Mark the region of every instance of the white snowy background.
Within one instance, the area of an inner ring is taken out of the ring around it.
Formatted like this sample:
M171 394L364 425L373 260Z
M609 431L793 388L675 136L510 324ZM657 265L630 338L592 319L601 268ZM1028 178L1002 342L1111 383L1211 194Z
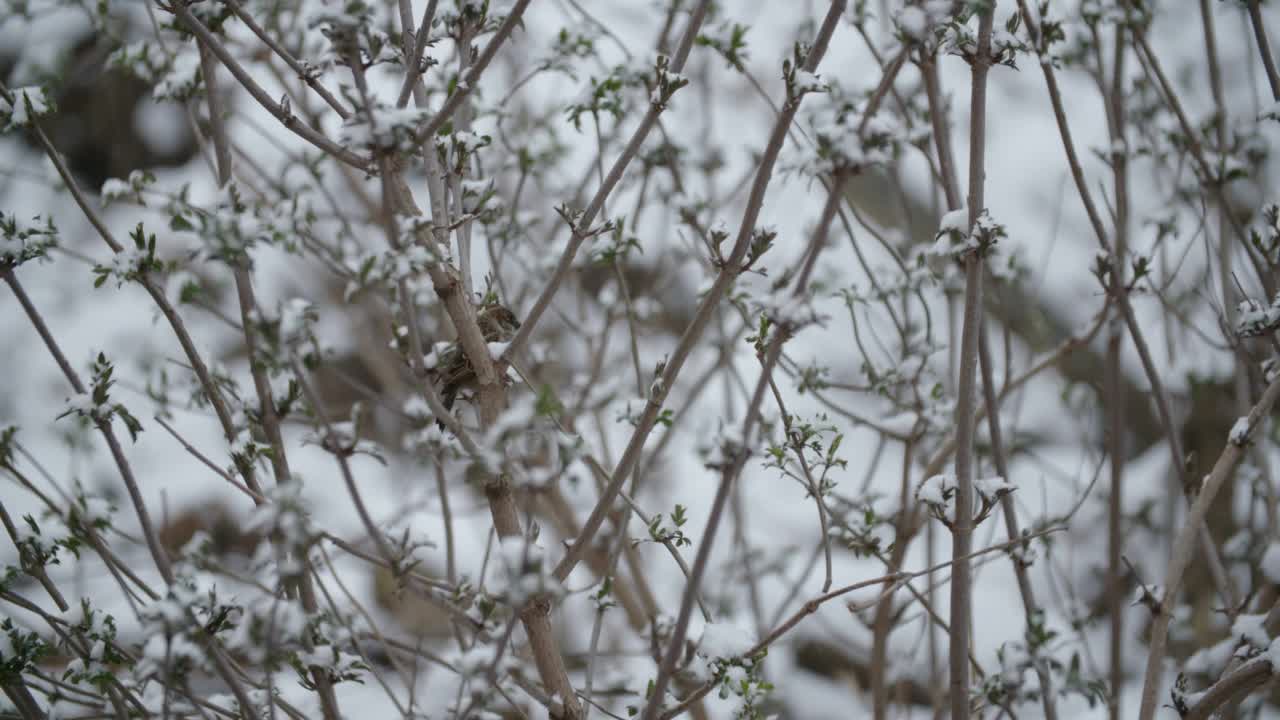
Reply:
M57 181L49 161L16 134L0 136L0 211L56 218L64 245L51 262L24 265L19 276L72 362L81 372L100 349L117 365L116 395L133 409L146 429L126 450L155 518L222 506L247 523L249 501L198 463L156 423L143 389L157 364L168 363L170 378L184 377L180 349L147 296L136 286L94 288L90 262L106 261L106 249ZM1035 57L1023 56L1017 70L997 66L990 75L986 195L989 212L1009 229L1000 251L1020 257L1036 293L1074 327L1089 322L1102 302L1090 270L1096 247L1071 181ZM707 630L696 613L691 635L726 652L757 635L742 586L733 584L733 526L740 521L762 558L785 563L758 588L766 620L784 616L821 589L815 507L802 488L752 459L740 480L741 516L721 527L705 594L732 597L732 609ZM59 486L113 498L121 528L135 529L114 468L98 438L57 420L71 391L11 294L0 291L0 425L20 425L20 440ZM1035 452L1014 457L1010 474L1025 527L1077 503L1100 467L1101 413L1078 413L1064 400L1060 378L1046 372L1005 408L1006 434L1035 436ZM664 116L664 130L693 153L722 148L725 178L741 178L751 170L774 116L750 85L707 48L695 48L686 74L691 80ZM1106 625L1071 630L1080 597L1095 594L1105 553L1106 497L1099 482L1047 559L1066 588L1052 585L1042 563L1034 574L1063 658L1078 650L1095 676L1105 677ZM671 439L660 468L637 500L650 514L686 505L692 558L718 479L700 454L728 427L738 428L743 403L719 378L702 393L695 412ZM787 717L817 719L870 716L870 699L854 682L835 681L798 669L788 648L809 637L859 656L869 653L871 633L841 602L831 602L805 621L770 653L766 667ZM394 535L405 530L436 544L418 552L430 568L442 568L441 516L431 469L391 449L386 466L357 456L352 464L371 514ZM324 303L327 279L318 264L262 246L254 252L256 291L264 309L299 296L319 303L318 337L338 351L389 340L384 327L362 327L359 313ZM722 14L750 27L748 67L775 103L784 94L779 68L796 40L809 38L826 5L815 1L725 0ZM63 8L31 21L0 17L0 53L18 58L6 81L11 88L31 84L89 29L79 10ZM974 655L989 672L999 672L998 648L1023 636L1023 613L1008 560L993 553L975 571ZM312 429L295 423L285 427L293 471L302 478L315 525L347 539L364 535L334 462L321 448L301 442ZM1150 35L1195 119L1209 114L1199 17L1190 2L1165 2ZM521 60L543 56L559 28L589 25L568 2L533 2L523 25L481 83L480 107L503 96L528 67ZM801 253L826 193L799 174L778 172L770 187L759 223L779 232L770 266L783 268ZM1239 6L1213 2L1234 122L1256 123L1268 92ZM1135 305L1172 393L1185 392L1190 374L1219 377L1231 370L1231 355L1181 335L1166 343L1160 307L1150 296L1138 296ZM651 57L663 14L660 2L582 2L617 38L596 41L608 63L637 63ZM1108 145L1102 101L1092 80L1078 72L1060 72L1071 124L1091 186L1109 183L1109 171L1092 151ZM235 87L232 132L256 162L270 169L304 146ZM846 335L847 317L838 296L816 303L837 331L807 328L787 346L793 359L820 358L848 380L858 375L859 352ZM660 263L672 281L662 303L690 303L709 277L699 266L662 259L689 243L651 218L643 226L641 263ZM873 88L881 74L858 34L844 22L817 72L821 80L860 90ZM478 578L491 524L483 497L460 488L453 495L461 574ZM654 671L642 642L617 612L606 618L605 637L620 637L596 687L619 681L635 689ZM129 637L133 614L97 565L89 561L54 567L59 585L112 611ZM238 332L202 313L186 312L199 345L250 388ZM849 465L833 475L843 496L857 497L877 447L877 433L832 418L845 434L841 453ZM915 607L891 636L892 672L927 680L930 672L921 613ZM1168 450L1158 444L1128 465L1126 509L1168 493ZM134 118L141 137L160 151L179 142L188 117L178 104L142 102ZM951 112L959 168L967 168L968 66L947 56L940 65ZM179 168L153 168L158 191L188 186L193 204L213 201L216 182L204 154ZM575 171L549 180L541 195L568 198L594 158L595 138L587 122L579 135L563 120ZM141 220L158 230L162 252L178 255L187 241L165 233L163 212L116 203L102 213L121 239ZM662 612L675 615L685 581L663 550L641 546ZM171 423L192 445L225 459L226 442L212 416L176 406ZM593 65L577 79L542 73L520 92L552 109L584 96ZM840 232L822 256L817 277L835 288L867 282ZM594 615L588 597L573 594L553 617L568 649L585 649ZM886 511L894 508L902 476L900 443L888 444L868 485ZM331 552L345 586L384 623L395 623L377 604L368 565ZM389 717L395 712L377 683L339 685L340 702L365 718ZM1147 611L1138 605L1129 616L1131 681L1123 688L1123 706L1135 712L1147 647L1140 636ZM1133 180L1136 252L1152 241L1138 223L1164 211L1141 169ZM1126 553L1158 583L1167 550L1150 535L1135 532ZM837 551L833 576L837 587L885 573L881 562ZM632 430L607 409L595 447L614 462ZM426 668L418 690L421 706L436 718L430 698L452 698L452 676ZM38 501L7 478L0 481L0 499L13 517L41 511ZM1176 257L1191 243L1184 278L1196 278L1205 261L1203 245L1186 228L1170 249ZM577 467L578 483L564 486L580 518L594 505L595 491L585 467ZM629 212L639 191L635 166L609 201L609 212ZM886 427L905 423L868 395L847 405ZM1254 205L1274 197L1268 175L1240 181L1234 191ZM652 335L639 350L650 368L674 348L676 337ZM908 189L928 193L924 166L912 150L901 170ZM140 38L151 23L139 4L111 3ZM760 368L749 345L739 341L735 363L749 385ZM810 417L824 407L782 385L791 412ZM992 519L978 529L975 548L1004 541L1004 528ZM140 545L129 547L133 568L153 583L160 582ZM621 354L606 382L631 389L631 363ZM1104 717L1077 697L1062 704L1063 717ZM1124 370L1135 385L1147 384L1131 344L1126 344ZM1206 301L1194 322L1217 337L1216 310ZM906 569L926 567L926 542L921 538L906 556ZM871 239L858 235L873 266L888 267L888 258ZM374 93L393 97L398 78L374 72ZM735 231L746 194L740 191L721 219ZM688 391L710 354L686 368L676 398ZM558 221L549 202L520 211L541 214L544 234ZM950 557L948 534L935 527L933 559ZM1013 373L1029 367L1032 355L1015 341ZM1271 547L1264 570L1280 582L1280 550ZM783 152L783 166L801 161L804 151L791 140ZM553 559L559 556L560 538L544 536L540 543ZM572 591L592 582L581 568L566 583ZM257 78L274 98L282 94L274 78L263 73ZM733 705L711 695L710 708L726 718ZM947 388L945 351L930 359ZM0 541L0 562L16 563L16 549ZM485 160L498 168L510 160L491 147ZM898 86L914 87L919 76L908 66ZM7 606L0 612L35 626L34 619ZM233 21L227 32L249 43L248 31ZM521 268L513 263L502 270L519 283ZM1280 13L1265 7L1271 27L1280 27ZM481 115L476 130L492 131L492 118ZM870 590L844 599L861 603L875 597ZM349 83L349 75L333 71L328 83ZM618 137L627 138L636 118L627 117ZM632 534L645 537L644 523L633 518ZM1011 12L1009 3L997 3L999 22ZM1263 136L1274 142L1278 129L1264 123ZM558 256L564 233L544 257ZM331 115L328 136L343 132ZM934 600L945 611L944 590Z

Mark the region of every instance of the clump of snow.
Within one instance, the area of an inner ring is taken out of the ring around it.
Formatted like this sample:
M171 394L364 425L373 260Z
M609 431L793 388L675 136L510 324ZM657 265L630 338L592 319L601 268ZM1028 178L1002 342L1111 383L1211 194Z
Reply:
M1207 153L1206 161L1218 174L1219 180L1230 180L1247 176L1250 167L1233 154L1225 153Z
M975 488L979 495L988 501L993 501L1004 495L1014 491L1016 488L1012 483L1008 482L1002 477L991 477L989 478L982 478L975 481Z
M938 234L954 231L964 233L968 231L969 227L968 217L969 213L967 207L962 207L948 212L941 218Z
M704 466L709 469L720 470L732 466L743 453L747 451L745 439L742 434L740 426L732 424L724 426L719 437L714 439L712 443L700 448L704 458Z
M754 647L756 643L753 633L748 630L729 623L710 623L705 626L702 637L698 645L697 654L709 660L727 660L742 657Z
M447 656L451 663L464 676L486 673L493 667L501 674L513 669L519 665L518 659L513 657L511 653L498 653L494 646L476 643L464 650L456 650Z
M314 304L303 298L296 297L282 303L280 309L280 335L283 342L291 344L307 339L308 327L316 320L317 310Z
M1243 300L1238 305L1237 333L1243 337L1252 337L1259 336L1274 330L1280 325L1280 295L1269 304L1264 304L1251 298Z
M900 147L911 142L912 132L885 114L877 114L866 120L866 98L843 92L838 84L826 83L827 92L813 102L809 117L814 137L817 142L816 154L806 150L795 166L805 174L827 175L840 171L856 171L868 166L889 164L897 157Z
M341 650L328 643L314 646L311 650L302 650L297 653L298 661L308 667L319 667L325 669L334 676L350 676L365 668L361 657Z
M158 42L141 40L124 44L110 54L107 59L107 67L123 70L152 85L162 75L168 62L168 56Z
M306 547L316 534L311 526L309 510L301 493L301 482L283 482L265 492L270 501L256 508L245 524L245 531L259 531L279 538L279 543L287 547ZM286 575L291 574L281 567L281 573Z
M187 100L195 93L200 83L199 71L200 65L198 51L193 43L184 45L175 57L169 70L160 79L153 89L152 95L157 101L166 100Z
M916 498L921 501L940 509L944 509L951 505L957 486L955 475L941 474L926 479L917 489Z
M806 295L797 296L786 289L782 289L771 293L756 303L758 311L767 317L776 325L794 333L804 327L820 323L825 319L814 306L812 296Z
M928 27L928 18L924 10L916 6L909 6L900 10L896 18L896 22L905 35L915 40L923 40Z
M1265 628L1266 613L1259 614L1243 614L1238 616L1232 627L1232 636L1247 643L1251 646L1258 649L1269 648L1271 641Z
M73 414L80 417L92 417L97 408L97 406L89 392L73 394L65 400L63 415L69 414Z
M1184 663L1183 670L1189 673L1216 675L1220 674L1232 657L1236 641L1234 637L1227 637L1212 646L1198 650Z
M118 284L143 275L152 264L153 258L150 250L135 248L128 248L112 255L108 265L100 266L108 269L110 276L116 278Z
M825 92L828 88L828 84L820 79L818 75L802 69L797 69L794 74L794 92L798 95L813 92Z
M1260 568L1265 576L1273 583L1280 583L1280 542L1272 542L1264 552L1260 562Z
M0 266L16 266L35 259L47 259L47 251L57 244L57 231L51 220L46 220L44 226L20 224L16 214L7 215L0 210ZM38 215L33 221L41 220Z
M944 214L929 253L938 257L949 257L959 259L971 252L991 253L999 245L999 241L1008 236L1005 227L993 219L986 209L979 212L972 225L967 224L968 208L961 208Z
M1265 382L1269 384L1275 380L1280 369L1280 358L1270 358L1261 362L1261 369L1263 373Z
M427 119L428 112L417 107L389 108L380 106L373 109L371 119L369 113L361 113L347 121L340 136L345 143L366 147L378 147L384 149L396 148L404 144L412 144L418 127Z
M83 494L76 497L76 506L75 511L81 523L90 525L109 522L116 509L109 499L96 495Z
M13 100L12 106L0 96L0 117L7 116L8 121L4 129L7 130L30 125L33 119L46 115L52 110L52 104L44 93L43 89L37 86L25 86L12 90Z
M459 440L451 433L447 433L435 423L431 423L422 429L408 436L404 443L405 447L434 456L460 456L464 453Z
M545 549L532 540L517 535L502 538L498 550L505 572L503 576L495 581L491 590L516 607L522 606L532 598L542 595L559 595L564 588L552 575L547 561Z
M185 659L197 664L204 656L203 651L183 635L175 635L168 639L162 634L155 634L150 637L143 649L143 658L165 668L167 662L175 665L180 661Z
M481 148L489 144L489 138L470 131L455 132L452 138L458 149L466 153L472 153Z
M1000 677L1001 681L1006 688L1020 688L1024 683L1024 677L1034 664L1035 660L1024 645L1018 642L1010 642L1002 645L1000 656L1001 670Z
M1236 420L1231 429L1229 435L1229 441L1233 444L1239 446L1244 446L1248 444L1250 432L1250 425L1248 417L1242 416Z
M883 418L876 422L877 427L901 436L909 436L914 432L921 417L915 410L905 410Z
M299 645L311 619L299 603L283 603L270 594L252 596L243 605L243 611L239 621L225 637L227 646L255 663L265 662L270 647ZM269 555L275 551L265 542L258 552ZM264 628L268 634L264 639Z
M931 247L929 253L937 257L956 257L978 247L975 238L969 233L968 208L962 207L945 214L941 219L939 228L935 236L935 242Z
M125 197L130 193L131 189L129 185L125 181L115 178L111 178L105 181L101 189L100 193L104 201L109 201Z
M1280 638L1275 638L1268 646L1265 654L1272 667L1272 672L1280 672Z
M425 370L433 370L439 367L442 361L446 359L450 352L456 352L456 345L447 341L438 341L434 345L431 351L426 354L423 361ZM406 326L403 333L407 335L408 328Z
M405 414L423 421L429 419L432 415L429 406L421 395L417 394L411 394L405 401L402 406L402 410Z
M897 12L894 18L896 24L906 39L922 42L929 40L931 32L937 28L941 22L945 22L951 13L951 4L943 0L929 0L919 5L911 5L903 8Z

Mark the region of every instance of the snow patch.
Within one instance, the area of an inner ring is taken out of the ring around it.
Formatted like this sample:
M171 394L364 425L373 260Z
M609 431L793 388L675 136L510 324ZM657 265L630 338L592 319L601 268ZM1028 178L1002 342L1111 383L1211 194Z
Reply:
M1270 582L1280 584L1280 543L1271 543L1264 552L1260 562L1260 569Z

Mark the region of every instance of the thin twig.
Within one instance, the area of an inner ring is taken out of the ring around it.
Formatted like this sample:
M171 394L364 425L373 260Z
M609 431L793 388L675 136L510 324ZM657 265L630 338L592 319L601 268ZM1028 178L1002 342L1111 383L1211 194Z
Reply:
M361 156L346 149L298 119L292 112L270 97L210 30L181 2L176 2L172 4L175 13L186 28L195 34L260 105L278 120L284 127L329 155L359 170L368 171L372 166L370 158Z
M522 17L531 0L517 0L489 42L464 77L460 79L455 90L431 119L424 124L415 134L416 144L422 144L428 141L453 115L474 90L484 72L501 46L508 38L516 26L522 24Z
M850 610L869 607L880 600L889 591L910 580L935 573L953 565L958 560L954 558L914 572L899 571L844 586L816 596L805 602L803 606L738 657L745 658L753 657L768 649L776 642L829 601L859 590L880 585L889 586L875 598ZM1053 526L1017 539L998 544L976 551L960 559L970 561L990 553L1009 550L1031 540L1066 530L1064 526ZM671 720L686 711L695 702L704 697L718 686L717 678L712 678L704 683L678 704L659 714L659 720Z
M679 613L660 664L641 720L656 720L666 695L666 688L685 649L684 644L698 587L709 562L711 549L730 492L745 463L770 377L779 355L786 332L781 330L763 360L759 381L745 415L741 432L742 446L736 448L725 462L721 474L720 482L709 513L706 527L686 586Z
M269 33L265 31L241 5L237 0L222 0L245 25L274 52L314 91L345 121L352 114L320 81L316 70L298 60Z
M116 464L140 525L144 540L155 564L166 584L173 584L174 576L170 561L160 542L131 467L109 421L95 418L94 423L102 435ZM43 342L76 394L84 395L88 390L69 363L38 310L11 269L0 270L0 276L10 288Z
M1250 23L1254 31L1256 44L1265 70L1272 93L1272 100L1280 100L1280 74L1277 70L1274 58L1271 52L1260 6L1260 0L1248 0L1248 12Z
M759 163L733 249L709 290L705 294L693 318L668 360L656 387L656 392L651 395L610 482L583 526L583 530L557 565L553 574L559 579L564 580L579 561L603 522L618 492L637 463L647 437L653 428L663 404L686 360L700 340L702 334L731 283L741 271L779 152L800 104L798 98L788 101L779 115ZM834 0L803 67L810 72L816 69L846 3L842 0Z
M1280 377L1272 381L1247 417L1247 432L1242 441L1234 435L1216 461L1211 472L1205 479L1174 542L1164 580L1164 595L1156 611L1150 631L1149 651L1142 692L1140 720L1151 720L1156 709L1156 698L1163 673L1168 631L1184 573L1189 563L1210 505L1245 452L1248 439L1259 436L1258 426L1268 418L1272 408L1280 397Z
M503 354L504 361L515 357L528 342L539 321L566 278L578 251L585 240L592 236L594 220L603 209L606 200L623 175L627 167L638 153L648 134L656 124L664 106L657 103L651 104L622 152L615 161L591 201L576 222L569 240L551 276ZM709 0L701 0L690 17L679 51L671 61L671 72L680 73L710 5Z

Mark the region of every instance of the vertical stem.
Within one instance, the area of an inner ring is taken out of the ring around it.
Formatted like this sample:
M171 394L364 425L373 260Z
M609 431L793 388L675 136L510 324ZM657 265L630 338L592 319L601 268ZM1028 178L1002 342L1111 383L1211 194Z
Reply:
M1123 327L1119 317L1114 317L1110 323L1106 354L1105 383L1107 403L1105 428L1107 428L1106 451L1110 461L1110 490L1108 502L1107 604L1110 624L1109 664L1110 662L1108 709L1110 720L1118 720L1120 716L1119 698L1123 682L1124 617L1128 604L1124 595L1124 571L1122 561L1124 530L1123 502L1123 470L1126 459L1123 438L1125 430L1120 358L1123 339Z
M684 644L700 581L705 572L715 537L730 492L745 463L753 432L771 375L782 349L783 330L779 329L779 334L770 345L762 363L761 374L745 417L741 436L744 444L724 467L708 518L708 522L686 585L679 614L641 720L656 720L659 715L669 682L685 650Z
M433 286L458 335L458 343L479 380L479 412L481 427L490 428L506 405L506 390L502 380L506 364L493 361L477 319L476 311L459 271L450 265L436 264L427 269ZM532 599L519 613L540 678L550 692L559 696L565 717L574 720L583 716L582 706L570 679L550 622L551 601L546 595ZM402 248L393 221L395 213L421 215L389 155L379 158L384 230L391 248ZM423 136L429 138L444 120L454 115L527 4L529 0L518 0L510 15L468 71L466 87L455 92L437 112ZM500 473L485 479L484 488L495 530L501 538L523 535L516 503L509 478ZM447 168L439 166L433 146L425 150L428 197L437 228L431 237L419 237L417 241L448 245ZM400 290L413 350L415 372L421 376L422 344L410 294L402 280ZM365 72L357 55L348 63L372 126L373 119ZM422 107L427 99L421 78L405 84L412 87L415 103ZM419 27L419 37L429 32L429 27Z
M872 628L873 633L871 657L869 668L874 720L884 720L888 717L889 687L887 682L888 670L888 641L893 626L894 590L897 584L887 580L875 610ZM913 452L913 441L904 442L899 514L895 523L894 540L887 569L891 573L899 572L917 526L917 514L911 505L910 484L911 459ZM823 587L825 593L830 587Z
M443 464L436 460L435 467L437 489L441 504L442 521L445 536L446 556L446 576L450 585L457 585L456 556L452 512L448 496L448 489Z
M950 650L950 700L952 720L966 720L970 717L969 696L969 672L970 620L972 597L971 559L973 520L974 449L976 419L974 415L982 306L983 262L980 253L974 252L965 257L966 278L957 403L956 499L953 526L953 561L951 592ZM994 8L994 2L980 13L977 51L972 61L969 186L968 199L969 224L971 231L984 205L985 106Z
M465 296L471 299L473 290L472 263L472 235L470 222L463 221L455 231L458 247L459 267ZM459 66L458 71L459 78L465 76L471 60L471 44L472 32L465 22L459 30L458 51ZM462 217L464 213L462 186L466 171L466 165L459 163L456 175L450 183L456 216ZM463 131L469 131L471 127L471 103L463 102L454 114L454 126Z
M1229 119L1212 10L1208 0L1200 0L1199 6L1205 43L1208 77L1215 107L1214 139L1217 153L1226 152L1228 144L1227 130ZM1231 208L1218 202L1216 209L1218 220L1217 250L1218 272L1222 306L1227 328L1236 328L1238 316L1237 308L1238 296L1235 287L1233 264L1234 244L1229 241ZM1250 361L1242 343L1238 339L1227 335L1235 361L1235 371L1232 378L1236 413L1243 416L1248 413L1250 402ZM1232 656L1220 678L1231 676L1247 659L1240 656ZM1240 697L1225 703L1220 715L1225 718L1236 718ZM1265 461L1254 447L1253 458L1266 475ZM1246 608L1229 608L1228 618L1233 618L1235 613ZM1273 507L1270 498L1274 493L1268 492L1266 502L1268 508ZM1261 29L1259 16L1256 28Z
M278 415L267 376L257 359L257 344L251 315L257 310L249 267L247 248L243 257L237 258L233 273L251 374L259 402L260 419L263 432L272 449L270 459L278 485L294 482L288 463ZM217 63L208 43L200 42L201 70L208 100L210 133L215 149L218 188L225 188L232 178L232 159L216 77ZM312 667L311 671L324 718L328 720L338 720L341 716L328 671L319 667ZM299 560L303 569L297 581L297 593L307 614L314 615L318 608L310 573L310 564L304 552Z
M955 720L966 720L969 716L969 677L968 650L970 641L971 581L971 567L968 558L972 547L974 462L976 373L978 356L977 330L981 320L982 284L982 263L976 256L965 261L966 281L959 367L960 371L957 402L956 499L952 530L952 554L954 562L950 590L950 645L949 652L951 713Z
M942 681L941 663L937 623L930 613L928 633L928 667L930 680L928 688L931 701L931 708L934 717L940 717L945 700L945 693ZM937 524L928 521L925 525L926 567L933 568L936 564L936 540L935 535ZM931 606L936 607L937 587L931 572L927 577L926 597Z
M1110 720L1120 720L1120 693L1123 683L1124 615L1127 608L1122 561L1124 530L1123 501L1125 453L1124 436L1125 431L1121 357L1124 335L1123 325L1118 316L1110 323L1106 357L1105 384L1107 391L1107 453L1110 458L1110 491L1108 503L1108 540L1107 597L1110 626L1109 662L1110 666L1108 708ZM1126 28L1122 23L1116 27L1112 78L1107 99L1112 151L1110 155L1113 172L1115 197L1115 221L1110 293L1117 298L1127 292L1126 274L1129 203L1128 191L1126 117L1124 101L1124 67ZM1104 69L1099 67L1100 78Z
M992 453L998 474L1007 481L1011 480L998 412L999 400L996 391L986 324L984 320L980 329L979 359ZM1040 611L1027 570L1028 566L1019 553L1010 553L1028 626ZM1053 687L1053 679L1046 662L1042 658L1033 657L1036 672L1039 680L1042 706L1046 720L1057 720L1056 697ZM1011 494L1005 494L1000 501L1008 537L1011 541L1021 537L1013 498Z
M940 85L937 67L935 58L929 57L922 61L920 66L929 103L932 131L936 146L943 189L949 211L960 208L959 183L955 168L954 154L951 149L950 129L946 120L946 108Z

